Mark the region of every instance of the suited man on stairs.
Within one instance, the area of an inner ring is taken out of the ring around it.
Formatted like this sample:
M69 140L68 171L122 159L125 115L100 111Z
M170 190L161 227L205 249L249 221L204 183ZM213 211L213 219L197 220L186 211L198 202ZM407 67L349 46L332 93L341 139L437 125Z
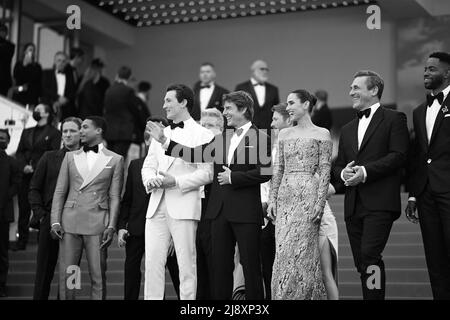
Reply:
M83 250L85 249L92 286L91 299L98 300L106 298L106 267L107 249L112 242L118 217L123 181L123 157L103 147L103 135L106 130L106 123L103 118L95 116L89 116L83 121L80 133L81 141L84 145L81 150L66 153L61 166L53 199L51 214L51 233L54 239L60 239L60 267L59 271L60 279L60 299L75 299L76 281L72 283L69 278L76 280L80 275L75 267L79 263Z
M446 52L435 52L430 55L425 65L424 78L425 88L430 91L427 97L427 101L415 109L413 113L413 119L415 138L409 163L409 185L410 195L406 211L406 215L409 220L415 223L419 222L422 234L427 265L434 299L450 299L450 184L448 180L450 174L450 54Z

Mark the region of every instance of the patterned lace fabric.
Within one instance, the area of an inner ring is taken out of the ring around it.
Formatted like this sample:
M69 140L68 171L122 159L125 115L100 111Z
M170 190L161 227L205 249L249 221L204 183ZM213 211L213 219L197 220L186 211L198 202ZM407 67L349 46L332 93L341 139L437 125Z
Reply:
M322 211L325 204L330 177L332 142L327 140L319 140L311 138L297 138L278 141L278 158L274 163L274 169L271 188L270 201L276 207L276 255L273 268L272 283L272 298L286 300L310 299L314 300L326 298L326 293L322 278L318 241L320 224L313 222L314 209L317 205Z

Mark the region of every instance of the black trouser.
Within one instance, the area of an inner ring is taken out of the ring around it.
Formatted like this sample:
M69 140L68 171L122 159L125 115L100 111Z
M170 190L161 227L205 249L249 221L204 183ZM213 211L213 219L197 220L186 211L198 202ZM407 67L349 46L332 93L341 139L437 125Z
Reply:
M357 197L354 215L346 219L346 225L355 265L360 275L364 300L383 300L385 297L385 267L382 258L382 253L387 242L394 219L392 213L380 211L371 211L364 207L358 197Z
M425 188L424 192L417 199L418 210L420 225L423 239L425 255L434 299L450 299L450 193L437 194L433 192L428 184Z
M52 280L54 276L55 267L57 265L59 249L59 240L52 239L50 233L50 213L47 213L41 221L39 235L36 268L36 273L33 298L35 300L48 300Z
M6 284L8 272L9 264L8 256L9 238L9 222L6 222L0 221L0 286L5 286Z
M145 236L136 236L130 235L126 241L126 250L125 271L124 300L138 300L139 296L141 281L141 262L145 252ZM168 256L166 264L170 274L174 288L179 300L179 273L176 255L175 252L172 256Z
M108 149L126 158L129 148L131 144L131 141L107 141L108 145Z
M265 299L270 301L271 297L271 285L272 273L273 265L275 257L275 226L269 221L267 225L261 232L261 251L262 273L264 282L265 294Z
M196 238L197 260L197 293L196 300L212 300L212 270L211 233L211 220L200 220L198 224Z
M23 176L22 182L19 189L18 198L19 215L18 220L18 231L19 235L18 242L21 245L26 246L28 242L29 234L29 224L31 212L31 208L29 202L28 197L30 182L33 174L27 174Z
M248 223L237 223L228 221L221 213L217 218L211 222L212 250L213 282L213 298L220 300L228 300L232 299L233 287L234 257L236 240L238 245L240 256L240 261L243 267L243 271L245 280L245 292L247 300L262 300L264 296L263 282L261 270L260 247L261 225Z

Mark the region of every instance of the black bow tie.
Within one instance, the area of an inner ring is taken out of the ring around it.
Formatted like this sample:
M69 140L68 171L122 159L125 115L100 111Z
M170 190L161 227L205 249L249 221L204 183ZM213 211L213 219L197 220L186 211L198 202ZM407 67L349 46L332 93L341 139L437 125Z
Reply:
M258 83L260 82L253 84L254 87L259 86L263 86L266 84L262 83Z
M211 85L210 84L208 85L200 85L200 89L209 88L207 89L211 88Z
M240 129L235 129L235 131L234 131L237 136L239 137L243 132L243 128L238 128Z
M443 103L444 98L444 94L445 93L441 92L438 94L433 96L430 94L427 95L426 100L427 98L427 103L428 107L432 107L431 106L436 98L441 106L442 102Z
M180 122L176 124L172 122L170 123L170 127L172 130L178 127L180 128L184 128L184 122L182 122L184 121Z
M96 145L92 147L90 147L86 145L83 146L83 151L87 153L87 152L92 151L95 153L98 153L99 148L98 145Z
M369 118L371 112L371 108L368 108L362 111L358 111L357 114L358 118L361 119L364 115L367 118Z

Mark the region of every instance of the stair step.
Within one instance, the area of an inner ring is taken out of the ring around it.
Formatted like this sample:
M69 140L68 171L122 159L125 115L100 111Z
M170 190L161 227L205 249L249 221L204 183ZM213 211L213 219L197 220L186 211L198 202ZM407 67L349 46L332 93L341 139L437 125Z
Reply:
M421 268L426 268L426 263L424 257L418 256L384 256L383 259L386 267L391 268L401 268L405 269L414 268L414 269ZM339 269L344 268L354 268L354 264L352 256L340 256L338 262Z
M427 269L423 268L413 269L391 268L393 269L386 269L386 277L387 281L395 280L396 282L403 283L413 282L429 284L429 278ZM343 268L338 270L338 280L339 284L342 282L360 282L360 276L356 269L357 268Z
M420 298L431 297L431 288L429 283L412 282L406 283L396 282L392 282L386 281L386 296L411 297L416 297ZM339 291L340 295L345 296L358 296L354 293L359 293L361 298L362 294L361 283L359 282L339 282Z
M9 297L32 297L34 288L33 284L26 283L24 284L8 285L7 289ZM123 283L107 283L107 295L108 299L114 296L123 299ZM81 282L81 290L76 290L76 296L84 296L89 299L91 288L90 282ZM166 285L166 293L167 297L176 297L175 290L172 285ZM50 300L52 297L56 298L56 294L58 285L52 282ZM143 295L143 283L140 290L141 296Z

